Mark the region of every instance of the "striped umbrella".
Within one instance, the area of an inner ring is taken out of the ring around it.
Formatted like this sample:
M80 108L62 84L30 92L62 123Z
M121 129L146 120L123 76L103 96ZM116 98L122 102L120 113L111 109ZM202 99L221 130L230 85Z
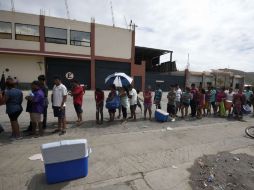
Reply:
M106 76L105 82L106 86L109 86L114 84L117 87L121 87L130 85L132 83L133 79L129 76L124 73L115 73L113 74L112 74L107 77Z

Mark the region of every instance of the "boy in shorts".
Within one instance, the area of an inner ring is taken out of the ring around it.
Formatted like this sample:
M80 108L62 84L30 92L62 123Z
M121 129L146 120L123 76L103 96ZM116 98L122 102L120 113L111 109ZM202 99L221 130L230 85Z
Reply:
M65 103L67 99L67 90L66 86L62 84L60 77L56 76L54 78L54 85L51 98L53 107L54 114L55 115L53 116L58 118L58 129L57 129L53 132L59 132L59 135L64 135L66 132L66 122L65 109L66 105Z

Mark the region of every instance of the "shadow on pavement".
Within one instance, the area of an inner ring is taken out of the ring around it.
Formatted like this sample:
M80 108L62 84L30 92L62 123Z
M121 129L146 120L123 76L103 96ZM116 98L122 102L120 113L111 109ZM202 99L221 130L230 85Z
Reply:
M30 190L60 190L69 184L69 182L65 182L54 184L47 184L46 180L45 175L44 173L40 173L35 175L34 175L30 181L28 182L27 189Z

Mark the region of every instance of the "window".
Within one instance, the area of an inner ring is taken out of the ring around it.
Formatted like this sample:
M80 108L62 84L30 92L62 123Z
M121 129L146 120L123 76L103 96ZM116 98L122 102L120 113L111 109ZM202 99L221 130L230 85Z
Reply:
M55 28L49 27L45 27L45 41L49 43L66 44L67 44L67 30L65 29Z
M34 25L22 24L15 24L15 39L18 40L35 41L39 41L39 26Z
M10 22L4 22L0 21L0 39L12 39L12 26Z
M86 32L78 31L71 30L70 35L70 43L71 45L80 46L90 47L90 32Z

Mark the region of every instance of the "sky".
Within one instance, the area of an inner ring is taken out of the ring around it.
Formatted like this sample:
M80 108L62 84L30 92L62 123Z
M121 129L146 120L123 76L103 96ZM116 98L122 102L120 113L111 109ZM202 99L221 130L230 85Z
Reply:
M179 70L185 69L187 64L188 52L190 56L189 62L191 71L208 71L212 69L226 68L242 70L254 73L254 0L152 0L112 0L114 18L116 26L126 28L131 19L138 27L136 29L136 45L155 48L173 50L173 60L175 60ZM110 0L67 0L71 19L89 22L93 16L97 23L111 25L113 24L110 4ZM39 14L42 8L46 15L67 18L66 10L64 0L14 0L15 11L20 12ZM0 10L11 10L11 0L0 0ZM161 61L168 60L168 56L164 56Z

